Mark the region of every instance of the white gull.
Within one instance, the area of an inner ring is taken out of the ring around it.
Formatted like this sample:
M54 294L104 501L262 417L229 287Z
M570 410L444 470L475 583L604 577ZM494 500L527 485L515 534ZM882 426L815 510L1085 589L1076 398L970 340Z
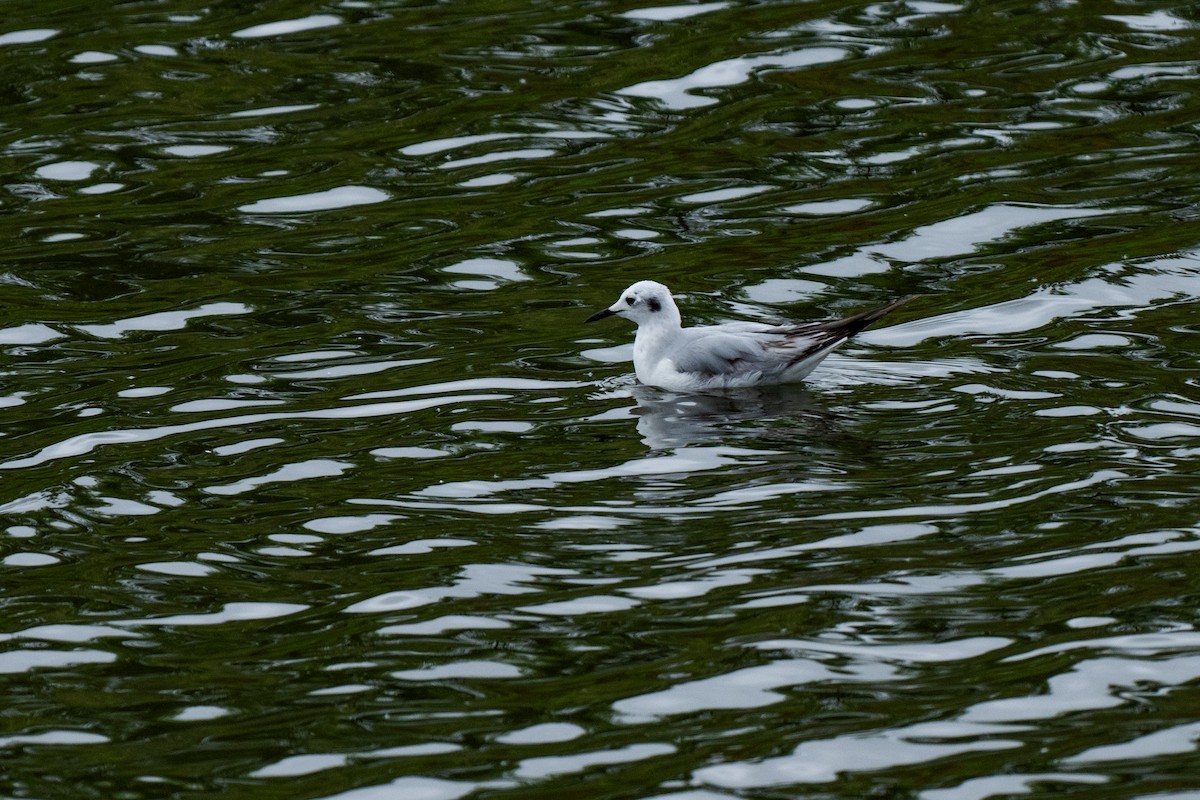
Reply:
M681 315L666 285L644 279L626 289L616 303L586 319L588 323L614 315L629 319L638 325L634 346L634 367L640 382L672 391L690 392L798 382L805 378L833 349L913 297L903 297L884 306L840 319L818 322L790 322L778 326L752 322L733 322L709 326L682 327Z

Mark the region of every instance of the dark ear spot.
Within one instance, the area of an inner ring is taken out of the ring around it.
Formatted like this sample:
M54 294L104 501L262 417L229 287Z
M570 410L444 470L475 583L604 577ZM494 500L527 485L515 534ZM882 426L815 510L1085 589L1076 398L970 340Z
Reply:
M658 298L654 297L648 298L647 304L651 312L657 312L661 311L662 305Z

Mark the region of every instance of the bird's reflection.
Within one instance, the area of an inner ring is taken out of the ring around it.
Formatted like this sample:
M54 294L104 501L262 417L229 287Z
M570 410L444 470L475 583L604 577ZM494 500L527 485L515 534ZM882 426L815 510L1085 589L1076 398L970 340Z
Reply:
M744 423L784 418L789 420L789 437L794 436L796 425L821 433L827 433L836 429L834 417L816 403L808 390L796 385L735 390L717 394L672 393L638 384L628 388L638 407L631 412L637 417L637 429L644 443L652 449L669 449L717 441L723 443L745 437L763 438L763 429Z

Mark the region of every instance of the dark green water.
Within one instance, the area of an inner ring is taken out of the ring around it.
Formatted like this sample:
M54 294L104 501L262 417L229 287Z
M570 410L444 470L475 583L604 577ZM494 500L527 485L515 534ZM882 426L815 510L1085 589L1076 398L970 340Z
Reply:
M0 796L15 798L673 798L1191 798L1200 797L1199 363L1200 17L1194 5L1140 2L729 2L648 8L626 3L163 3L7 2L0 6L0 139L3 149L0 369ZM635 385L625 323L580 324L642 277L669 283L689 320L808 318L854 312L905 293L924 295L826 362L805 387L711 398L674 395Z

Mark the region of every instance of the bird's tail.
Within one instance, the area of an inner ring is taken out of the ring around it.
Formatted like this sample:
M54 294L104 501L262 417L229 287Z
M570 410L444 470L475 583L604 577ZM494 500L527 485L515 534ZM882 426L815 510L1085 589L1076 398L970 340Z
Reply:
M896 309L914 299L920 295L908 295L893 301L883 306L847 317L820 323L814 326L816 330L821 330L843 340L851 337Z

